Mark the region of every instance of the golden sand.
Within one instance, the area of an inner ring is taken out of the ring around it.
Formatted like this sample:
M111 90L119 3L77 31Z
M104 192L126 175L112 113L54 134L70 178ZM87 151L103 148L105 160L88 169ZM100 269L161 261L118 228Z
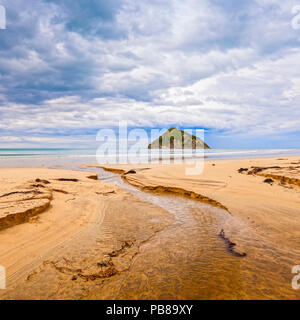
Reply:
M0 232L0 264L6 267L7 277L7 290L0 290L0 299L75 299L84 298L90 288L97 287L114 276L120 275L129 268L133 257L138 253L140 244L146 241L172 221L172 216L163 210L143 202L114 186L87 178L92 173L44 169L0 169L0 191L6 203L0 201L1 209L1 215L11 215L11 226L6 219ZM22 219L13 219L14 214L21 216L22 212ZM45 197L47 201L47 206L43 205ZM13 192L19 192L9 195L5 195ZM67 181L58 181L62 178ZM39 206L39 210L34 209Z
M95 180L95 173L45 169L0 169L0 264L7 268L7 290L0 290L0 299L259 299L300 299L300 292L292 288L292 267L300 263L300 237L299 158L289 157L283 159L271 158L263 159L206 161L203 174L196 176L186 176L184 164L154 165L122 165L107 166L106 169L122 175L126 185L120 182L119 186ZM125 190L130 184L156 197L153 203L141 199ZM172 214L160 207L160 203L164 205ZM134 170L129 174L123 174L129 170Z

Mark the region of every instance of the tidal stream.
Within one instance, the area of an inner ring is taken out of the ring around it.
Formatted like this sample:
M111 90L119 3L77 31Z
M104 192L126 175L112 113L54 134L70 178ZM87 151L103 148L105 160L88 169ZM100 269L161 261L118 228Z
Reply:
M142 191L123 181L119 175L112 174L101 170L100 179L118 186L137 197L165 209L174 216L174 223L155 235L152 239L141 246L139 254L135 257L126 279L123 283L116 299L281 299L299 299L299 292L293 289L291 285L292 276L290 266L293 260L288 257L288 252L283 252L267 243L262 238L257 239L242 225L238 219L223 210L201 202L179 196L168 195ZM242 244L248 248L246 257L237 257L229 252L225 242L219 235L224 225L240 229L239 238Z

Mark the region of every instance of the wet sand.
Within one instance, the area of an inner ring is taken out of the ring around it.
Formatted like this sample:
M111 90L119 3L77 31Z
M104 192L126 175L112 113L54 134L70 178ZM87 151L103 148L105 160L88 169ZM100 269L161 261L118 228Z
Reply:
M144 191L162 194L175 194L209 203L217 208L222 208L230 214L231 219L225 219L220 226L225 230L226 238L236 244L235 249L240 253L246 253L245 257L235 259L237 268L228 271L221 281L232 280L230 295L225 289L223 296L215 287L213 280L206 288L207 294L200 294L201 298L281 299L300 299L300 291L292 289L291 282L294 276L291 272L293 266L299 264L300 248L300 200L299 196L300 162L299 156L286 158L275 158L243 160L230 160L206 161L204 171L201 175L191 176L185 175L185 165L122 165L106 166L106 170L127 172L133 170L128 174L123 174L123 180ZM224 259L220 265L215 264L214 268L221 272L227 264Z
M106 183L87 178L89 176L95 177L95 173L62 170L40 169L0 169L0 207L2 219L9 216L19 215L19 219L8 218L0 231L0 264L6 267L7 277L7 290L0 290L0 299L83 299L90 291L100 287L112 278L119 276L130 268L132 259L139 251L141 244L149 240L157 232L173 222L173 217L166 211L138 199L119 188ZM35 201L50 202L46 208L40 207L38 211L27 210L38 205ZM51 195L46 199L32 199L36 197L44 197L44 194ZM19 220L22 213L23 219Z
M299 158L290 157L281 159L274 158L264 159L206 161L204 172L197 176L186 176L184 165L138 165L108 166L109 173L99 172L101 181L95 181L95 172L86 172L45 169L0 169L0 264L7 268L7 290L0 290L0 299L300 299L300 292L291 287L292 276L291 270L294 265L299 264L300 242ZM18 219L4 219L10 209L12 214L18 214ZM128 170L134 170L125 175Z

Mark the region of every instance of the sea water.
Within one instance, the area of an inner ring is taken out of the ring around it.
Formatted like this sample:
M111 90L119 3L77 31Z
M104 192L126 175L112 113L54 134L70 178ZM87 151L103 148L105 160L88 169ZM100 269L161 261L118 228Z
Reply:
M132 151L120 150L119 154L112 153L100 155L96 148L26 148L20 149L9 148L5 149L0 149L0 167L55 167L72 168L76 167L80 164L87 163L97 163L104 164L118 163L118 156L124 157L127 154L131 164L140 163L147 163L151 151L151 159L157 160L173 158L178 159L182 159L182 154L181 150L147 150L149 149L140 150L138 154ZM199 157L203 157L206 159L232 159L261 157L291 155L300 155L300 149L211 149L203 151L199 150L196 152L192 150L185 150L184 158Z

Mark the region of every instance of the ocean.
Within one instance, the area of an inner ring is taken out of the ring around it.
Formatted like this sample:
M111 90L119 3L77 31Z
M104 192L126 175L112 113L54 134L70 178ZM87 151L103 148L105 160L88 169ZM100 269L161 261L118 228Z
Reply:
M111 152L108 154L97 156L97 149L93 148L67 149L69 148L36 148L10 149L0 149L0 167L47 167L53 168L58 167L73 168L77 168L79 164L89 163L110 164L118 162L116 152ZM186 150L185 158L196 157L205 157L205 159L231 159L261 157L275 156L292 155L300 155L300 149L209 149L202 152L190 150ZM180 150L151 150L151 155L152 159L164 159L173 158L177 159L182 157ZM150 151L148 149L140 150L139 156L132 150L127 153L131 164L142 162L146 162ZM126 154L126 150L120 150L120 156L124 159Z

